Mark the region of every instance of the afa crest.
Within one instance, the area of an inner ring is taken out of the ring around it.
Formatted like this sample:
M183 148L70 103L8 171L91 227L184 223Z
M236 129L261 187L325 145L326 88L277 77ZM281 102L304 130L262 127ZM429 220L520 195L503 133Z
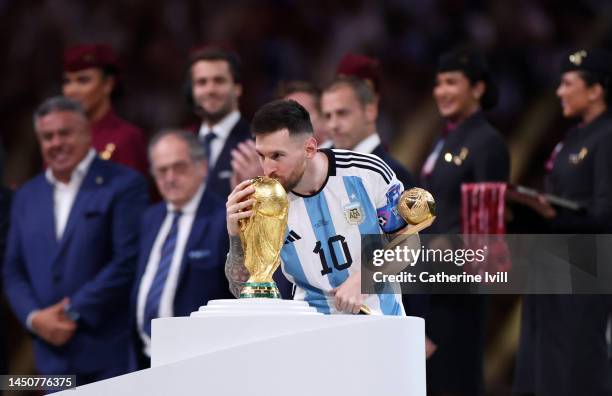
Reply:
M357 202L352 202L349 204L344 206L344 211L345 217L348 223L354 225L359 225L364 221L365 217L364 211L361 203Z

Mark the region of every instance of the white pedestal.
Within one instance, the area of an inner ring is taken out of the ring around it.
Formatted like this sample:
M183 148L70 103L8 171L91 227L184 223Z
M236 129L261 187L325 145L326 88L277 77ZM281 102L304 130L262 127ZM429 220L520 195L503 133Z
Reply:
M421 318L351 315L320 315L301 301L247 300L215 300L189 317L156 319L152 325L152 368L78 388L77 395L195 395L316 395L345 395L360 396L383 395L426 396L424 322ZM66 395L75 395L74 391L67 391Z

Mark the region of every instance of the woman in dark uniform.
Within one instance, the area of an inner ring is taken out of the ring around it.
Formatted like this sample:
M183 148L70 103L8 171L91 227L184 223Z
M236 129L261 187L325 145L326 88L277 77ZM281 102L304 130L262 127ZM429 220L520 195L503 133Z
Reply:
M585 209L579 211L552 207L542 198L534 207L547 222L551 233L574 234L610 233L612 221L612 117L609 111L611 97L612 55L602 50L582 50L566 55L561 64L562 77L556 93L561 102L564 117L580 119L579 125L569 131L563 142L557 145L548 163L547 192L576 202ZM573 395L612 395L612 368L608 361L605 334L610 307L608 295L539 295L524 297L520 342L515 377L515 392L521 395L554 396Z
M444 131L425 163L421 173L421 185L433 194L437 208L437 219L426 233L433 234L459 234L461 230L461 183L508 180L510 167L507 147L500 133L488 123L483 111L491 108L497 103L497 91L491 79L485 59L480 53L469 49L457 49L441 56L438 63L436 81L433 93L438 109L446 124ZM429 314L426 319L426 334L437 347L436 351L428 361L427 366L428 395L479 395L483 393L483 365L485 302L482 296L468 295L431 295Z

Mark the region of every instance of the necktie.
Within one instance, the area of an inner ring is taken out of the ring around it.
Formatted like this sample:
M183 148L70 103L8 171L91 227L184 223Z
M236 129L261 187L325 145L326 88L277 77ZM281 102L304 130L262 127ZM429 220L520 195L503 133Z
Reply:
M182 213L178 211L173 214L172 224L169 232L162 246L160 258L157 270L154 278L147 295L145 306L144 315L143 330L151 337L151 321L159 316L159 308L161 297L169 271L174 253L178 234L178 222Z
M210 162L211 154L211 144L213 140L217 137L215 133L211 130L202 138L202 143L204 148L206 160L209 165L209 167L212 167L211 160Z

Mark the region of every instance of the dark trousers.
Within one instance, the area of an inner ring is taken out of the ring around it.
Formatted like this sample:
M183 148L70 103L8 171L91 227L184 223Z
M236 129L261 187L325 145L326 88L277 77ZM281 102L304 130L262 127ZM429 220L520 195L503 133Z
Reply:
M437 346L437 350L427 362L427 378L428 396L476 396L484 394L483 361L484 350L487 296L479 295L444 295L438 294L431 296L430 307L426 320L426 334Z
M576 395L605 396L612 396L612 369L608 358L605 332L610 310L610 295L528 295L523 298L521 333L515 373L514 390L516 395L531 394L538 396L572 396Z

